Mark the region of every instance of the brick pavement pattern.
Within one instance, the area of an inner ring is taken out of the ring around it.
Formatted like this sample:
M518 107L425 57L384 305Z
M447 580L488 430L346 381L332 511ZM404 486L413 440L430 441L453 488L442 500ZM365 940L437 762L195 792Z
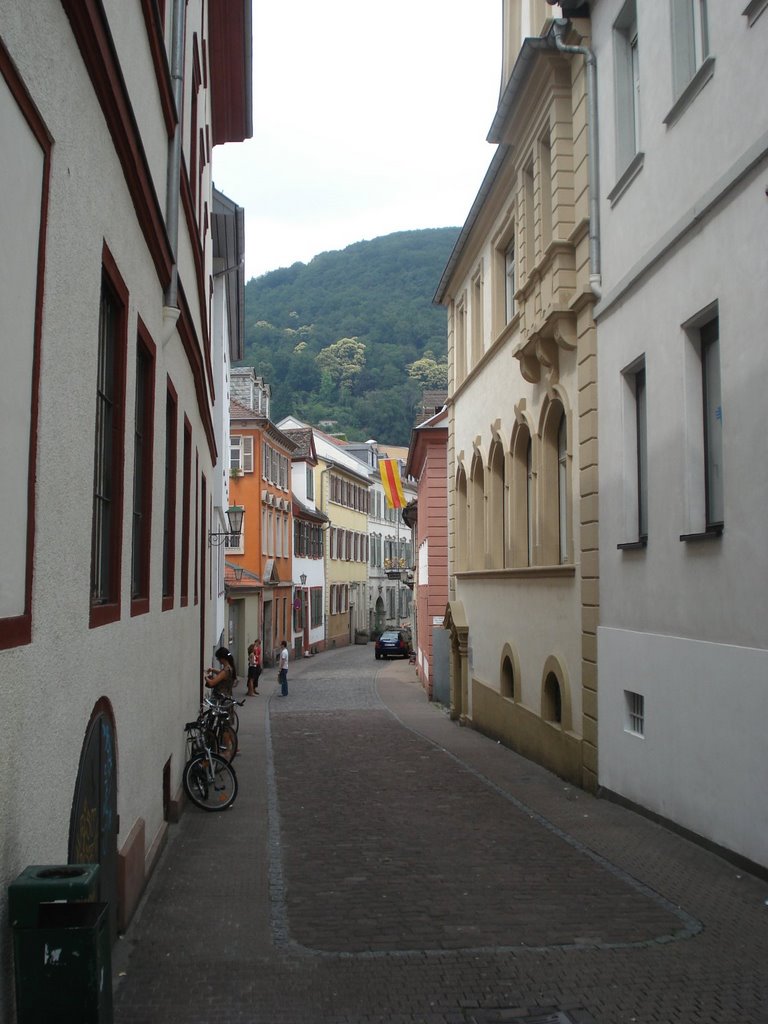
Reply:
M462 729L423 697L411 665L374 662L372 648L355 646L290 665L288 698L264 695L249 700L241 713L238 798L231 810L215 815L189 808L174 831L137 915L115 953L115 1024L231 1022L235 1024L487 1024L504 1021L568 1024L768 1024L768 884L625 808L591 797L470 729Z

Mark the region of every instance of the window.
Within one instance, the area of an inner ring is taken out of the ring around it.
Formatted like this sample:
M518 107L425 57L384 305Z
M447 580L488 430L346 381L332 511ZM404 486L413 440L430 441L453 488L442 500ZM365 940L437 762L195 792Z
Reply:
M644 737L644 696L640 694L629 691L624 691L625 701L625 723L624 727L625 731L634 735Z
M132 525L131 614L140 614L149 610L149 581L151 533L153 442L155 359L154 346L140 323L139 337L137 341L134 432L133 516Z
M455 386L459 385L464 379L466 375L466 332L467 328L466 321L466 306L463 299L456 304L454 318L455 348Z
M456 570L460 572L467 569L468 531L467 486L466 474L462 465L460 466L457 476L455 498L455 540Z
M469 499L468 508L469 514L470 540L469 555L470 559L468 569L473 570L485 568L486 539L485 530L485 476L483 464L480 456L476 454L473 460L469 488Z
M535 223L534 200L534 168L532 160L525 168L522 175L523 183L523 196L525 223L524 227L525 233L525 256L526 264L525 271L529 278L535 265Z
M253 436L232 435L230 441L230 469L236 472L253 472Z
M552 239L552 220L553 198L552 166L550 136L548 132L540 141L539 150L540 205L542 244L542 252L546 251Z
M709 55L708 25L706 0L671 0L673 73L673 85L675 98L679 98Z
M182 482L182 508L181 595L180 599L182 607L188 604L189 583L190 520L191 482L191 455L192 447L191 424L185 415L184 420Z
M225 551L232 554L244 554L244 534L246 526L246 519L244 516L239 534L226 536L224 541Z
M617 545L619 549L632 549L646 546L648 532L648 472L646 382L645 363L643 358L624 371L624 466L625 512L624 528L628 539Z
M616 163L617 175L621 176L631 164L634 158L640 151L640 75L637 21L635 0L628 0L614 24L615 89L616 101Z
M559 680L554 672L549 672L545 681L543 698L542 715L545 721L556 724L562 724L562 699Z
M648 533L648 477L646 379L644 366L634 374L635 392L636 458L637 462L638 516L638 535L641 540L646 540Z
M515 315L516 311L515 298L516 286L515 263L515 243L514 233L504 253L505 279L505 323L509 323Z
M162 589L163 599L163 610L172 607L174 592L176 523L177 440L177 395L173 386L168 379L166 402L166 433L165 478L164 529Z
M722 416L718 319L716 318L702 326L700 333L701 343L705 483L705 517L707 530L722 526L724 521Z
M483 356L483 321L484 317L483 304L483 275L481 266L476 272L472 280L471 336L472 340L472 362L475 366Z
M126 323L127 292L106 250L102 278L99 320L93 503L91 566L91 603L90 626L97 626L120 618L120 571L123 497L122 482L123 478L125 371L127 342Z
M515 699L515 681L514 668L510 657L505 657L503 662L501 676L500 691L502 697L513 700Z
M322 587L318 587L310 589L310 624L312 628L316 628L322 626L323 622L323 591Z
M308 500L313 501L314 499L314 479L313 468L307 464L306 469L306 495Z
M539 532L537 552L542 565L566 564L570 561L571 553L570 505L570 469L571 461L568 446L567 418L562 404L558 398L550 402L544 413L541 431L541 445L537 494L537 523Z
M568 511L567 507L568 483L567 442L567 432L566 417L562 414L558 430L558 512L559 534L559 560L562 565L568 561Z
M525 451L525 510L527 565L533 565L534 541L533 529L534 519L534 508L533 504L534 484L533 453L532 439L529 434Z
M492 444L489 463L489 544L490 564L492 568L504 568L506 553L506 538L507 502L505 472L505 454L501 442L497 440Z
M719 318L711 309L685 326L690 342L687 359L685 405L688 411L686 426L686 479L688 531L679 538L686 541L720 536L724 527L723 426L719 332Z

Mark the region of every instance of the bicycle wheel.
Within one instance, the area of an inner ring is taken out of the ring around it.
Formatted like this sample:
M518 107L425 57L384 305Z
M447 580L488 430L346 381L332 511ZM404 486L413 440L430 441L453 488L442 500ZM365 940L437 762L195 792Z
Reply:
M235 730L228 724L223 724L218 731L218 753L229 762L233 760L237 753L238 749L238 736Z
M221 811L232 805L238 793L238 781L234 770L226 760L217 754L211 753L210 758L205 754L198 755L189 760L183 769L183 783L184 789L191 801L200 808L209 811Z

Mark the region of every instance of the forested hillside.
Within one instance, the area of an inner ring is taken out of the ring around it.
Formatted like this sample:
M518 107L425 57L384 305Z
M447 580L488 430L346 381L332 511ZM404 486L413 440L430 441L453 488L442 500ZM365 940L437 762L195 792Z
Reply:
M247 283L245 296L246 352L242 365L253 366L272 386L272 420L291 413L317 426L321 421L336 421L332 431L345 433L349 440L375 439L392 444L407 444L422 389L447 386L445 310L432 306L432 299L459 232L458 227L395 233L317 256L308 263L270 272Z

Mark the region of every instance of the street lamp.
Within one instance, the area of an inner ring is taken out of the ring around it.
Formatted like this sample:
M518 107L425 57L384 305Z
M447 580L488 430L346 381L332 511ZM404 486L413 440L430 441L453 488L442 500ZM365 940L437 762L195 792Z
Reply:
M242 531L242 526L245 510L243 506L231 506L226 511L229 530L222 532L209 531L209 546L219 546L227 540L234 541L236 544Z
M306 574L300 574L300 580L303 588L306 584L307 578Z

